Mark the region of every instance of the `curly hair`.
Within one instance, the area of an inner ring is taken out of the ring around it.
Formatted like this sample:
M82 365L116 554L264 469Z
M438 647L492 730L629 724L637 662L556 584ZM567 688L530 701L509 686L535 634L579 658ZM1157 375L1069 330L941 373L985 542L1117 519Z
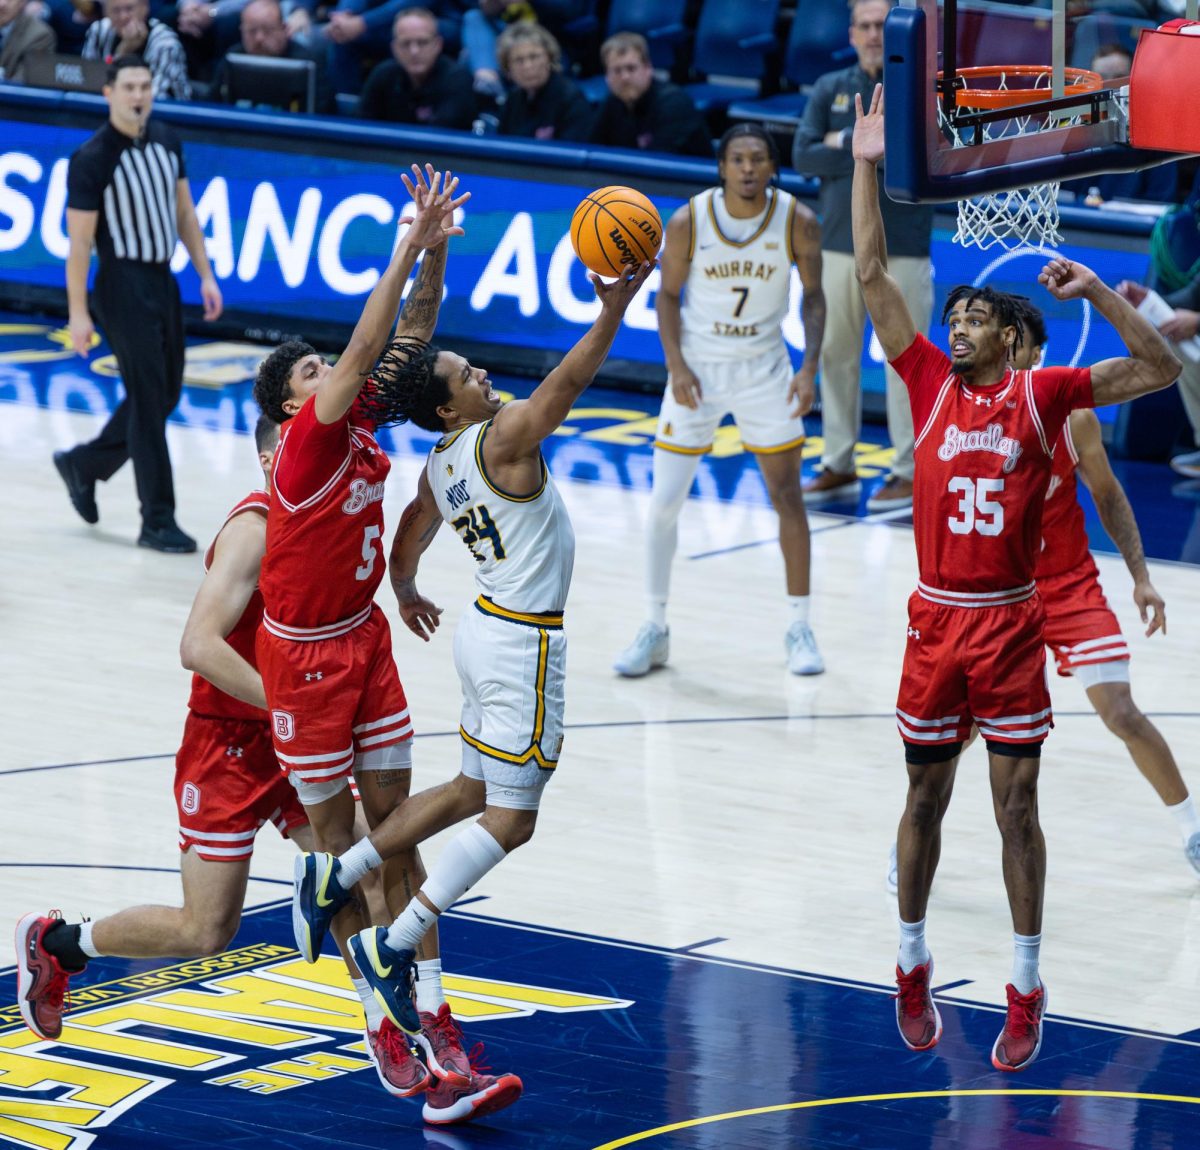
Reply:
M441 349L421 339L397 336L392 339L369 376L361 394L360 402L378 427L410 421L424 430L441 433L445 430L445 422L436 409L450 401L449 381L436 373L436 361Z
M1025 330L1025 320L1027 299L986 286L980 287L962 284L950 289L948 293L941 317L941 323L946 324L955 305L962 301L967 308L977 301L988 304L1001 327L1016 327L1016 344L1023 342Z
M291 417L284 409L282 404L292 396L290 379L292 370L297 362L309 355L315 354L315 349L308 343L297 340L289 340L278 347L261 363L258 369L253 390L253 397L264 414L275 422L281 424Z

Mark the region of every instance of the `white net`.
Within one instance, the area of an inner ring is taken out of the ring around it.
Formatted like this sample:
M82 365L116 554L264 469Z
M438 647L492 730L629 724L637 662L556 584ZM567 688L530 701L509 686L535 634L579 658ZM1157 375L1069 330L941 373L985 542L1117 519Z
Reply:
M1062 242L1058 204L1059 181L986 194L958 202L958 223L953 242L986 250L998 245L1009 251L1026 246L1058 247ZM955 120L947 117L939 101L938 107L939 123L954 147L963 147L982 142L1079 124L1087 109L1060 111L1048 115L1028 106L1015 110L1013 116L963 130ZM1050 70L1031 78L1025 73L1010 86L1008 74L997 68L993 86L995 91L1028 90L1033 98L1040 91L1046 94L1051 81Z

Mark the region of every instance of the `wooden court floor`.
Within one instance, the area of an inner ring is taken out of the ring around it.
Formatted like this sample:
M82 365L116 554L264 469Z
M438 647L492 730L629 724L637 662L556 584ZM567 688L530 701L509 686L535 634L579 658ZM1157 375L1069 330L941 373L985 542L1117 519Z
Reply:
M547 791L536 836L473 891L475 963L543 936L600 940L586 958L593 988L624 1002L643 993L604 970L613 945L690 958L703 970L768 970L865 991L873 1007L856 1024L851 1065L891 1067L888 1090L923 1089L937 1053L919 1061L900 1047L885 1000L896 948L895 902L884 889L887 854L904 796L904 768L892 712L915 568L911 531L902 521L813 513L814 628L829 670L811 681L789 677L783 664L784 601L773 519L752 470L723 480L718 460L685 510L672 598L672 664L641 681L618 680L609 664L641 622L641 541L650 453L644 437L610 434L601 421L556 444L552 460L578 535L576 574L569 607L568 730L562 765ZM1 365L0 418L0 708L5 736L0 747L0 895L10 917L52 906L97 917L136 901L176 902L178 853L170 782L189 681L177 660L177 641L201 572L199 557L164 556L135 548L137 517L129 468L100 490L101 525L88 529L71 511L49 455L98 427L101 391L85 402L62 363ZM1102 1038L1112 1058L1058 1062L1046 1088L1146 1093L1151 1069L1136 1042L1169 1051L1173 1076L1195 1083L1200 1067L1200 881L1185 863L1173 824L1073 682L1054 680L1056 727L1045 751L1040 805L1050 853L1042 964L1053 1016L1074 1021L1048 1027L1044 1061L1064 1033ZM947 1015L998 1023L1011 954L1009 926L982 751L964 758L928 919ZM1174 747L1186 780L1200 788L1200 582L1188 563L1152 561L1153 580L1168 602L1168 637L1143 638L1120 559L1101 554L1101 576L1132 646L1134 694ZM512 1140L471 1132L418 1136L420 1123L408 1112L399 1145L618 1145L620 1136L717 1112L694 1076L735 1073L723 1059L832 1059L848 1012L865 1008L830 997L831 1016L795 1018L763 1048L709 1051L688 1079L688 1090L647 1103L646 1124L606 1122L546 1121L538 1138L523 1134L522 1108L537 1114L539 1058L525 1042L527 1099L494 1121ZM449 642L457 618L472 599L472 567L456 538L443 531L427 555L418 586L445 608L443 630L426 646L401 629L385 588L380 592L418 732L414 790L456 771L459 692ZM170 432L181 525L207 542L230 506L258 483L252 443L211 395ZM983 1127L1021 1129L1022 1107L975 1109L960 1097L940 1122L855 1127L861 1136L780 1129L656 1135L655 1145L1017 1146ZM1177 1103L1188 1119L1152 1119L1135 1099L1073 1141L1058 1135L1028 1145L1200 1146L1194 1097ZM278 900L290 875L291 848L267 828L258 841L248 906ZM384 513L393 525L416 482L424 443L399 433ZM724 1025L746 989L699 982L687 995L689 1026ZM981 1087L1008 1091L1031 1084L991 1073L983 1037L961 1051ZM777 1091L780 1106L819 1096L823 1087L796 1071ZM263 1115L260 1145L335 1145L289 1137L287 1120ZM614 1059L588 1058L574 1089L602 1093ZM101 1147L143 1144L117 1126L96 1136ZM5 1134L5 1065L0 1052L0 1144L29 1145ZM0 931L0 966L12 968L11 936ZM978 1137L943 1140L961 1119ZM607 394L597 410L636 404ZM749 1025L731 1038L754 1044Z

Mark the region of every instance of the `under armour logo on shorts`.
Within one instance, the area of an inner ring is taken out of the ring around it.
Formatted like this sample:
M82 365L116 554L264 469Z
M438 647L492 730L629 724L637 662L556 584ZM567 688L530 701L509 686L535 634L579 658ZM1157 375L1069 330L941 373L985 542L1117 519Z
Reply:
M243 748L238 746L234 746L227 746L226 753L226 757L233 757L242 758L244 754Z
M286 742L294 738L295 732L294 716L290 713L280 710L272 710L272 716L274 735L279 741Z
M918 641L920 640L920 631L911 627L907 628L907 634L909 638Z
M323 672L318 671L318 672L305 674L305 681L307 682L315 680L319 681L323 679Z
M189 781L185 783L182 789L180 799L180 806L183 812L189 815L195 814L200 809L201 791L195 784Z

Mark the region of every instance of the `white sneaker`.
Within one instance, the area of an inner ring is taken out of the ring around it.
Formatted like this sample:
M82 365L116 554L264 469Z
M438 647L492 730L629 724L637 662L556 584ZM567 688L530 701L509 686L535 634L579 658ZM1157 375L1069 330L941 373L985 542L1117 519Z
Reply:
M661 628L652 622L647 620L640 628L632 644L619 654L612 667L620 675L626 677L642 677L654 668L664 666L669 659L669 628Z
M1188 860L1194 870L1200 875L1200 831L1191 835L1185 848L1185 853Z
M1200 478L1200 450L1175 456L1170 461L1171 468L1179 474L1191 478Z
M886 881L887 888L890 894L897 895L898 891L898 876L897 847L894 842L890 848L889 863Z
M806 624L797 621L791 624L785 638L785 644L789 671L796 675L816 675L824 672L825 666L815 641L811 628Z

